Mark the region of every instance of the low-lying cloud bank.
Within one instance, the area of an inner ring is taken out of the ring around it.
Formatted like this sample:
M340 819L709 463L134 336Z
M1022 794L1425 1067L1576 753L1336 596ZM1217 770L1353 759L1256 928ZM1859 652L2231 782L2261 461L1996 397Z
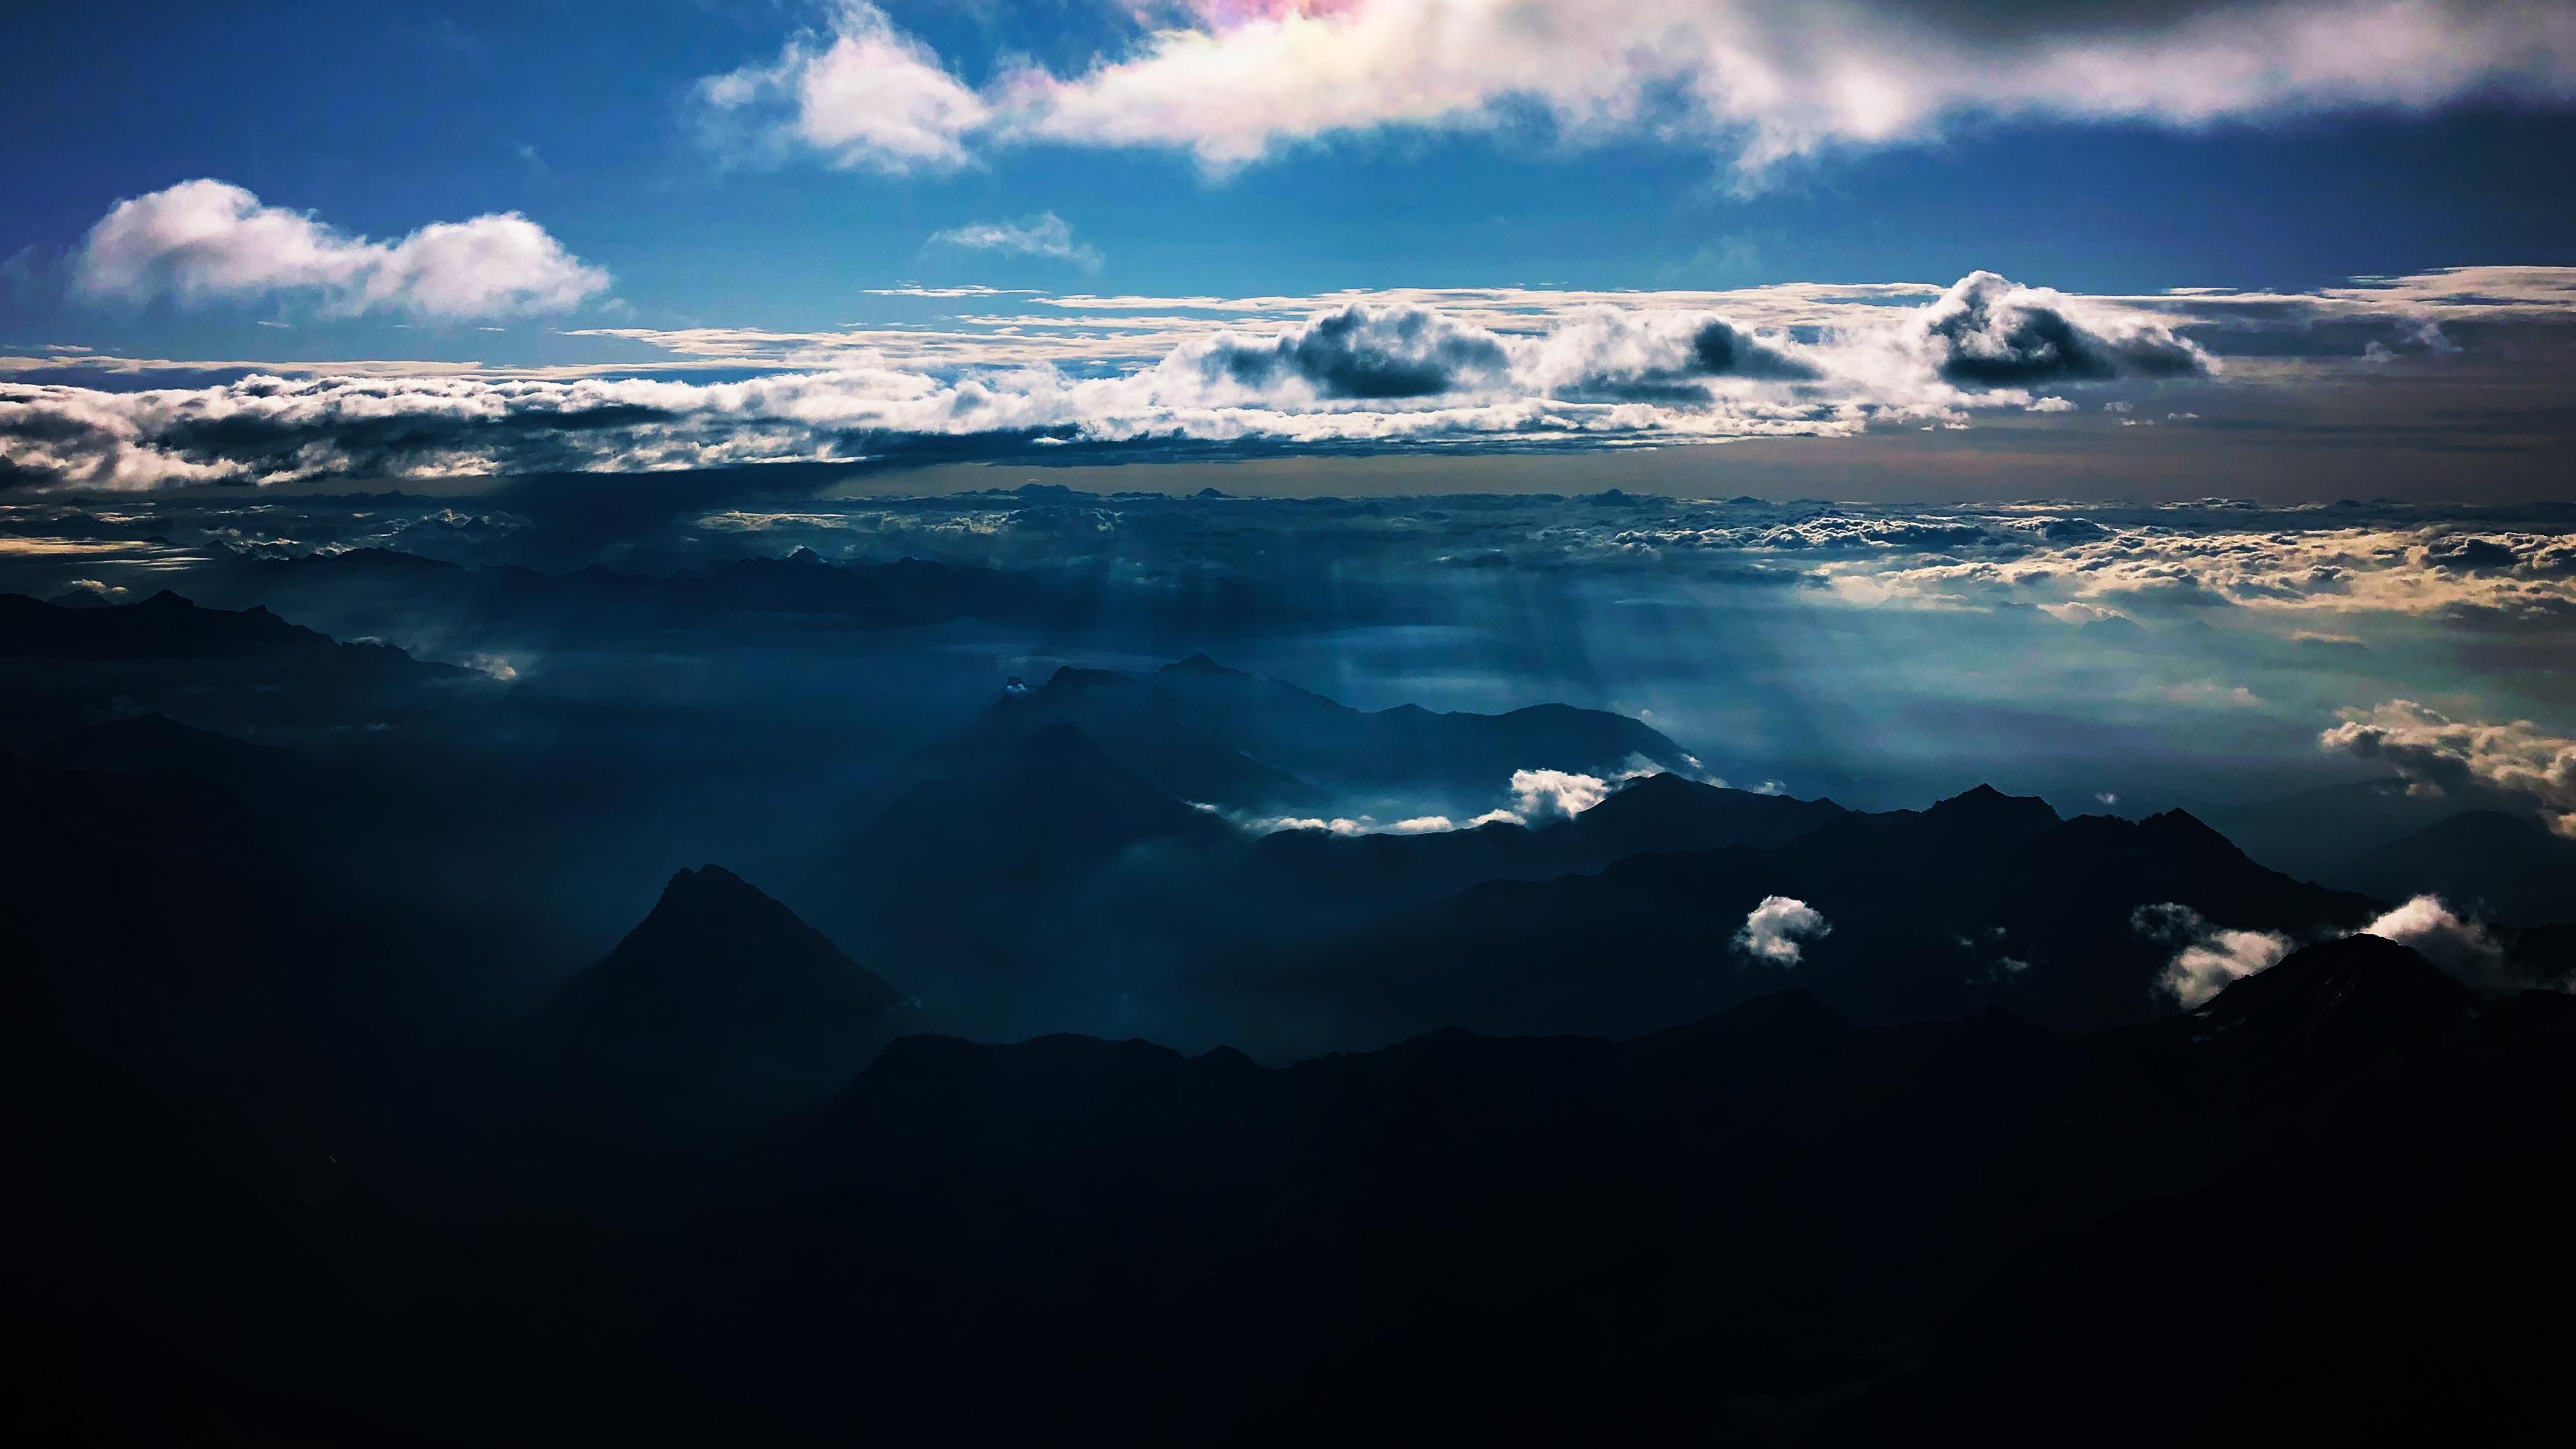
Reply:
M2155 316L1975 273L1923 307L1883 309L1868 322L1806 338L1702 312L1582 307L1531 333L1503 331L1412 305L1350 304L1274 334L1220 329L1182 340L1150 368L1090 376L1047 365L932 372L876 364L707 385L646 378L549 380L472 377L251 377L218 387L121 392L0 383L0 486L147 488L199 482L281 483L317 478L672 469L787 460L856 462L946 450L947 456L994 456L1078 445L1145 450L1161 447L1382 448L1438 444L1514 448L1848 434L1881 422L1959 422L1974 410L2050 408L2044 387L2216 372L2214 359ZM347 286L374 286L360 267Z
M1783 162L1829 150L1935 139L1954 120L2043 117L2195 125L2357 107L2418 111L2473 94L2559 104L2576 95L2576 16L2541 0L2261 0L2221 7L2163 1L2066 9L1840 0L1327 0L1180 0L1135 6L1131 41L1059 70L1005 58L977 85L865 0L838 0L817 26L789 38L775 58L707 79L697 91L701 117L721 145L756 153L815 152L838 166L894 172L960 167L991 147L1030 144L1181 149L1221 172L1299 144L1388 130L1506 131L1538 115L1561 142L1647 134L1725 154L1742 185L1757 185Z
M1509 782L1510 803L1461 821L1446 815L1429 814L1388 821L1369 815L1330 818L1288 816L1236 818L1235 824L1252 834L1267 834L1287 830L1309 830L1341 835L1442 833L1499 824L1536 828L1569 820L1600 804L1626 783L1658 772L1650 763L1637 761L1628 770L1611 778L1552 769L1515 770Z

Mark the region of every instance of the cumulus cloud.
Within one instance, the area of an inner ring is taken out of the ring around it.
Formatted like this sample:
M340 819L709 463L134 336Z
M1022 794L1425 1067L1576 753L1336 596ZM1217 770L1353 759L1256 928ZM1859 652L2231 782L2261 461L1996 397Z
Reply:
M2192 908L2174 902L2139 907L2131 916L2132 929L2145 936L2175 944L2176 950L2157 980L2156 989L2188 1010L2203 1005L2234 981L2270 968L2289 954L2294 943L2279 933L2228 929L2214 926Z
M1185 0L1146 11L1160 24L1128 47L1059 73L1026 63L1005 65L981 90L970 90L872 6L847 2L834 10L829 34L795 38L775 65L716 78L701 91L709 106L741 106L745 89L784 92L788 131L837 159L955 156L972 140L1185 149L1213 170L1242 166L1290 145L1388 129L1494 129L1535 111L1568 141L1651 133L1723 152L1749 184L1783 162L1828 150L1933 139L1953 120L1980 117L2142 121L2183 126L2359 106L2421 111L2475 92L2556 104L2576 93L2576 24L2563 7L2529 0L2266 0L2223 8L2165 0L2071 11L1858 0L1638 0L1610 7L1584 0Z
M1510 369L1510 353L1499 336L1423 309L1352 306L1316 317L1304 327L1272 337L1250 337L1227 332L1182 349L1165 366L1196 369L1207 384L1265 392L1284 381L1300 386L1317 398L1393 400L1435 396L1502 381Z
M1802 901L1784 896L1766 896L1750 913L1731 941L1732 948L1757 962L1782 967L1799 965L1803 951L1802 940L1820 938L1831 933L1831 926L1820 912Z
M1549 769L1515 771L1510 782L1515 812L1523 821L1534 824L1569 819L1602 803L1615 788L1612 783L1596 776Z
M310 295L335 315L393 310L446 320L568 310L610 286L608 274L577 259L539 225L516 213L487 214L456 223L434 223L391 243L344 234L307 214L264 204L246 189L213 179L197 179L119 202L93 226L72 257L73 288L82 297L128 301L170 298L184 303Z
M1009 222L978 222L937 232L929 240L931 245L1027 256L1045 257L1068 261L1088 271L1098 271L1104 260L1097 248L1074 241L1071 225L1051 211Z
M1971 387L2029 387L2130 376L2154 378L2202 375L2214 370L2213 361L2202 347L2176 336L2164 323L2145 316L2106 310L2086 314L2080 301L2051 290L2021 286L1991 272L1979 271L1959 281L1916 320L1917 336L1934 372L1945 381ZM2105 406L2127 412L2129 404L2116 402Z
M969 161L966 138L991 119L986 101L947 70L929 46L899 31L878 7L860 0L845 0L831 7L826 31L803 31L789 39L774 62L740 68L699 82L696 95L711 130L725 143L739 141L768 152L799 145L821 153L836 165L893 174L955 168Z
M2395 767L2417 786L2440 792L2481 786L2534 800L2560 834L2576 835L2576 741L2545 734L2528 719L2496 724L2457 720L2415 701L2398 699L2366 711L2347 711L2343 722L2321 733L2320 747Z

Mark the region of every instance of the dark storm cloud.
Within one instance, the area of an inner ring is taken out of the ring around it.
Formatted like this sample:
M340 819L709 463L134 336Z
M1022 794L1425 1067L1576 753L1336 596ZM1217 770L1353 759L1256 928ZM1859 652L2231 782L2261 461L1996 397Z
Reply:
M2204 376L2215 369L2205 350L2156 323L2126 316L2098 331L2070 314L2065 299L2045 290L2020 287L1993 273L1978 272L1961 281L1927 312L1921 323L1937 374L1946 381L1967 387L2030 387L2128 377L2157 378Z
M1201 360L1211 382L1226 378L1249 389L1268 389L1284 377L1303 381L1320 397L1342 399L1401 399L1426 397L1497 382L1509 373L1511 359L1499 337L1482 329L1463 325L1422 307L1379 308L1357 305L1318 317L1304 327L1263 342L1225 336L1208 349Z

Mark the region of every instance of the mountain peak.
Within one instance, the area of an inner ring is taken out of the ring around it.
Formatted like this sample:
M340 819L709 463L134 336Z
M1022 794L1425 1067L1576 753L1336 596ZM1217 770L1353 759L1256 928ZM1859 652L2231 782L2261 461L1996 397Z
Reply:
M2365 1024L2372 1035L2416 1036L2440 1028L2475 1008L2476 995L2413 949L2375 935L2357 934L2304 947L2269 969L2236 980L2194 1013L2213 1029L2222 1030L2267 1017L2295 1023L2303 1035Z
M1990 828L1998 827L2037 830L2061 823L2061 818L2042 798L2007 795L1989 784L1981 784L1970 790L1936 803L1926 813L1926 818L1954 822L1967 822Z
M711 864L678 870L666 884L653 909L626 939L628 944L681 934L692 937L793 934L810 930L789 909L720 865Z
M1016 755L1024 759L1055 760L1106 755L1082 728L1070 721L1058 720L1040 727L1020 742Z
M1197 675L1230 678L1250 678L1245 672L1218 663L1203 652L1167 665L1157 673L1163 675Z
M620 1022L621 1029L653 1033L713 1027L709 1012L730 1015L801 1001L877 1010L893 1005L899 994L855 963L789 908L725 868L711 864L675 873L651 912L601 961L576 977L555 1005L575 1016L594 1014Z
M2225 835L2185 810L2174 808L2148 816L2139 822L2140 829L2207 846L2214 846L2235 854L2237 847Z

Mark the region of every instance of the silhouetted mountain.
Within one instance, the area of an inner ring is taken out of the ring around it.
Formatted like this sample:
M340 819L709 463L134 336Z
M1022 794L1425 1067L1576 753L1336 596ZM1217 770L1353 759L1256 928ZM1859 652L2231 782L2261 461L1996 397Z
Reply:
M1374 1053L1268 1071L1229 1051L1191 1058L1151 1045L1054 1036L1003 1048L921 1036L898 1043L829 1108L793 1125L704 1212L675 1256L685 1275L676 1321L727 1326L688 1340L744 1396L828 1434L1006 1436L1060 1423L1126 1442L1404 1433L1439 1421L1469 1433L1529 1410L1523 1430L1635 1428L1639 1386L1681 1369L1708 1399L1862 1348L1844 1284L1906 1247L1916 1228L1854 1164L1875 1162L1926 1199L1958 1190L2051 1069L2052 1045L2000 1016L1922 1032L1864 1033L1795 993L1640 1042L1494 1040L1448 1031ZM1507 1381L1536 1393L1477 1391Z
M379 644L341 644L320 633L291 624L259 606L238 612L203 608L167 589L134 604L75 609L12 595L0 595L0 656L54 658L90 661L120 659L188 660L292 657L307 663L382 665L396 659L411 662L401 652Z
M15 717L0 725L0 735L27 744L142 706L199 724L347 727L350 715L418 708L471 677L468 671L421 661L381 643L342 643L257 608L239 612L207 609L166 590L135 604L69 608L14 595L0 595L0 680L16 698Z
M1866 1444L1954 1424L2003 1441L2161 1442L2218 1412L2241 1429L2366 1441L2540 1442L2554 1435L2558 1410L2541 1392L2567 1334L2528 1328L2513 1304L2576 1287L2576 1255L2550 1234L2511 1234L2509 1282L2478 1270L2496 1202L2566 1202L2576 1195L2576 1172L2553 1146L2576 1129L2576 1012L2560 993L2532 993L2485 1006L2415 953L2365 935L2311 948L2236 984L2191 1016L2096 1039L2066 1082L2042 1102L1994 1177L1956 1212L1965 1253L1992 1266L1955 1287L1900 1370L1854 1392L1816 1395L1803 1443ZM2267 1345L2261 1353L2200 1352L2219 1324L2228 1338ZM2177 1352L2200 1366L2177 1375Z
M2154 1014L2152 986L2173 948L2135 930L2138 907L2177 902L2226 927L2306 934L2369 919L2376 903L2294 881L2256 865L2215 832L2178 810L2137 822L2097 816L2061 822L2043 802L1980 789L1919 812L1841 815L1777 845L1630 857L1592 876L1484 883L1448 900L1393 913L1324 947L1258 964L1212 963L1211 975L1348 1033L1321 1042L1353 1044L1448 1022L1494 1031L1580 1030L1626 1035L1690 1019L1793 980L1865 1020L1911 1020L2000 1004L2062 1029L2086 1029ZM1776 894L1821 911L1830 933L1805 939L1794 974L1731 947L1751 910Z
M1487 880L1540 879L1598 871L1615 861L1646 853L1784 844L1848 812L1831 803L1725 789L1667 773L1626 782L1593 808L1567 819L1530 826L1508 820L1444 832L1343 834L1313 829L1285 829L1255 838L1248 848L1242 889L1338 915L1429 901Z
M2241 1422L2369 1430L2537 1427L2558 1411L2548 1364L2569 1335L2503 1309L2525 1284L2576 1285L2576 1254L2539 1224L2514 1255L2514 1287L2460 1265L2498 1203L2565 1203L2576 1174L2547 1144L2576 1122L2576 1008L2553 996L2481 1005L2414 952L2357 937L2302 952L2190 1014L2065 1045L2001 1013L1908 1028L1859 1029L1794 991L1627 1043L1436 1033L1386 1050L1268 1071L1226 1050L1191 1059L1145 1043L1050 1037L1002 1048L920 1036L897 1044L828 1108L791 1123L704 1208L681 1244L670 1316L731 1392L825 1435L1002 1437L1070 1423L1123 1440L1313 1442L1357 1433L1646 1437L1681 1426L1746 1443L2141 1441L2222 1407ZM2259 1324L2261 1353L2202 1352L2199 1343ZM2171 1393L2180 1353L2205 1391Z
M1500 715L1437 714L1412 705L1365 713L1309 691L1220 666L1202 654L1145 675L1066 667L1042 685L1007 687L970 726L905 767L899 780L954 774L1049 726L1073 723L1114 757L1180 798L1247 811L1328 809L1349 793L1411 791L1415 797L1500 800L1516 770L1549 768L1615 777L1638 763L1664 771L1690 768L1688 754L1651 728L1624 716L1557 705L1537 706Z
M2491 794L2472 785L2451 793L2423 792L2401 775L2304 789L2276 798L2213 811L2209 821L2263 863L2295 875L2363 889L2337 872L2358 856L2441 822L2467 808L2516 810L2518 804L2509 796Z
M571 978L500 1048L489 1070L510 1130L543 1161L517 1169L585 1194L636 1190L628 1175L649 1169L665 1188L684 1184L694 1167L727 1150L747 1131L836 1092L890 1040L921 1025L920 1012L893 987L856 964L785 907L722 868L711 865L675 874L652 911L607 957Z
M2472 809L2358 854L2330 871L2330 878L2387 899L2400 900L2419 894L2435 894L2460 907L2512 925L2535 925L2576 919L2576 839L2557 833L2534 814Z
M916 784L862 827L845 855L842 880L869 896L925 888L963 895L1004 886L1025 887L1069 884L1135 844L1190 834L1222 833L1226 827L1187 805L1114 757L1073 724L1056 721L1004 744L973 773Z

